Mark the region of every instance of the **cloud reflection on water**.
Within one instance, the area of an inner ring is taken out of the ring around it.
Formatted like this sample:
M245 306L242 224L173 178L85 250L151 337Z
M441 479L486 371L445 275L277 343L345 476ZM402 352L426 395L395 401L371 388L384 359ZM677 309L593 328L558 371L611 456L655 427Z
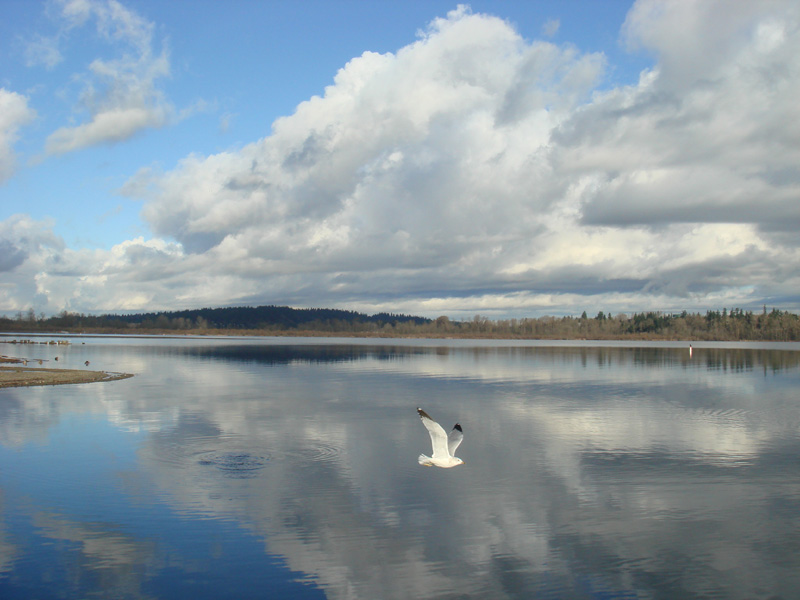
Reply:
M708 593L737 599L764 592L787 595L799 581L800 558L795 550L774 559L793 544L785 525L797 522L800 507L798 413L794 400L797 378L797 353L778 356L760 351L697 351L691 362L683 350L608 348L423 348L368 346L254 348L250 345L176 344L149 348L143 371L135 378L106 385L76 386L55 396L54 390L2 392L13 408L2 415L3 446L42 443L66 414L105 414L108 421L139 436L134 463L116 468L114 478L121 499L134 504L144 519L161 504L184 519L229 523L260 540L267 555L282 557L288 568L322 588L328 597L583 597L592 595L656 597ZM151 538L121 538L113 523L58 527L37 516L43 535L106 527L111 553L82 551L85 569L107 568L110 554L152 566L137 573L145 579L168 568L191 572L180 557L153 559ZM413 410L420 403L444 423L458 420L466 427L461 474L421 468L415 458L428 439Z

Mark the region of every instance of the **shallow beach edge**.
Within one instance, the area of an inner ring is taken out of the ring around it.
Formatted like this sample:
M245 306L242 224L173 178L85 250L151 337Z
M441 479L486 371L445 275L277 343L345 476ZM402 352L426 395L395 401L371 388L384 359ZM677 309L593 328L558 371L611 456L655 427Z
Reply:
M133 374L86 370L43 368L12 366L0 366L0 388L21 387L86 383L114 381L133 377Z

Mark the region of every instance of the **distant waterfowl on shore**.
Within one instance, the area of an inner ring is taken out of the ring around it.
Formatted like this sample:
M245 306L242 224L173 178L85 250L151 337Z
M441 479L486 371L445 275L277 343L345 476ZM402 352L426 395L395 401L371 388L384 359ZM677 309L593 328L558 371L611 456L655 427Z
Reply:
M84 364L86 365L84 366L89 366L90 362L91 361L86 360Z

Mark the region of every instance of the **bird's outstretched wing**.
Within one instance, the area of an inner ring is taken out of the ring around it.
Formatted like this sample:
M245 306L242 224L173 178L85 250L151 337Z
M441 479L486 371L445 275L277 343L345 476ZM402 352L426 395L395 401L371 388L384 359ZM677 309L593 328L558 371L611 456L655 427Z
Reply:
M445 458L449 456L448 447L448 438L446 433L442 426L436 422L421 408L416 408L424 426L428 431L431 439L433 452L431 458Z
M463 430L458 422L451 431L448 437L448 451L451 456L455 456L456 449L461 443L463 439Z

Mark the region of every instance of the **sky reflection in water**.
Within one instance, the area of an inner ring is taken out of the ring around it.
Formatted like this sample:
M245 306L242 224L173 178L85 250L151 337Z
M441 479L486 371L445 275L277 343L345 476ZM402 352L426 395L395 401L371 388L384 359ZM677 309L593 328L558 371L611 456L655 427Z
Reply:
M797 399L799 351L697 347L691 360L685 346L517 346L458 342L334 343L280 340L129 340L88 338L69 347L28 346L26 357L51 359L58 353L65 368L90 360L93 368L138 373L133 379L103 384L0 390L0 594L2 598L103 596L120 598L247 597L369 598L452 597L564 598L791 597L800 585L800 412ZM459 420L466 435L459 452L467 466L447 470L419 467L415 457L429 449L429 439L414 410L419 404L448 429Z

